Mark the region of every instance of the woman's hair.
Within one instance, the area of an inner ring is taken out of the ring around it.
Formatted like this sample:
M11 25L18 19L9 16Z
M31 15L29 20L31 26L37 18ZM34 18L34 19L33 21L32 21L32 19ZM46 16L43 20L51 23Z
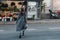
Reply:
M3 3L1 2L0 2L1 5Z
M25 1L24 0L23 5L27 5L27 1Z

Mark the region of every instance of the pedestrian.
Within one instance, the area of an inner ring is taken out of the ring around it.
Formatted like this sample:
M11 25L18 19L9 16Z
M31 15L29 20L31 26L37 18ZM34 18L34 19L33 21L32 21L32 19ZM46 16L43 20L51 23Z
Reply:
M25 13L25 9L24 2L23 3L21 2L17 3L20 5L20 9L18 17L16 22L17 24L17 31L21 32L20 33L19 37L20 39L23 35L24 37L24 33L27 28L26 24L27 24Z
M49 9L50 15L49 13L50 16L50 20L52 17L52 12L53 14L52 10Z

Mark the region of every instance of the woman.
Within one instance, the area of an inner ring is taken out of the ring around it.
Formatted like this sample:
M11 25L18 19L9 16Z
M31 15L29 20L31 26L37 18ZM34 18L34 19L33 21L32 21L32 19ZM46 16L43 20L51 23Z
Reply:
M20 10L17 21L16 20L17 26L17 31L21 32L20 33L19 37L20 39L23 35L24 37L24 31L25 31L27 27L26 24L27 22L26 21L25 10L25 6L23 4L25 3L22 4L20 1L19 5L21 5Z
M52 10L49 9L50 15L50 20L52 17L52 12L53 14Z

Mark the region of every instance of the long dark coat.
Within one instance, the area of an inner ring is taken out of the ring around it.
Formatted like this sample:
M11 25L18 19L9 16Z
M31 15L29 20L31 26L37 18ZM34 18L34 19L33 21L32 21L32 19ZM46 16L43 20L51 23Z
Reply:
M26 19L24 15L21 15L20 12L17 20L16 23L17 26L16 31L21 31L27 28L26 23Z

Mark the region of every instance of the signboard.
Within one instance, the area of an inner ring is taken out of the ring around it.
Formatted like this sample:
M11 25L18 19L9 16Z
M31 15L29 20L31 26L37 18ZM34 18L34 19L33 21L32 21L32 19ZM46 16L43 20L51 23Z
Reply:
M37 17L37 3L35 2L28 2L28 7L27 11L28 15L28 18L32 18L34 14L36 19Z

